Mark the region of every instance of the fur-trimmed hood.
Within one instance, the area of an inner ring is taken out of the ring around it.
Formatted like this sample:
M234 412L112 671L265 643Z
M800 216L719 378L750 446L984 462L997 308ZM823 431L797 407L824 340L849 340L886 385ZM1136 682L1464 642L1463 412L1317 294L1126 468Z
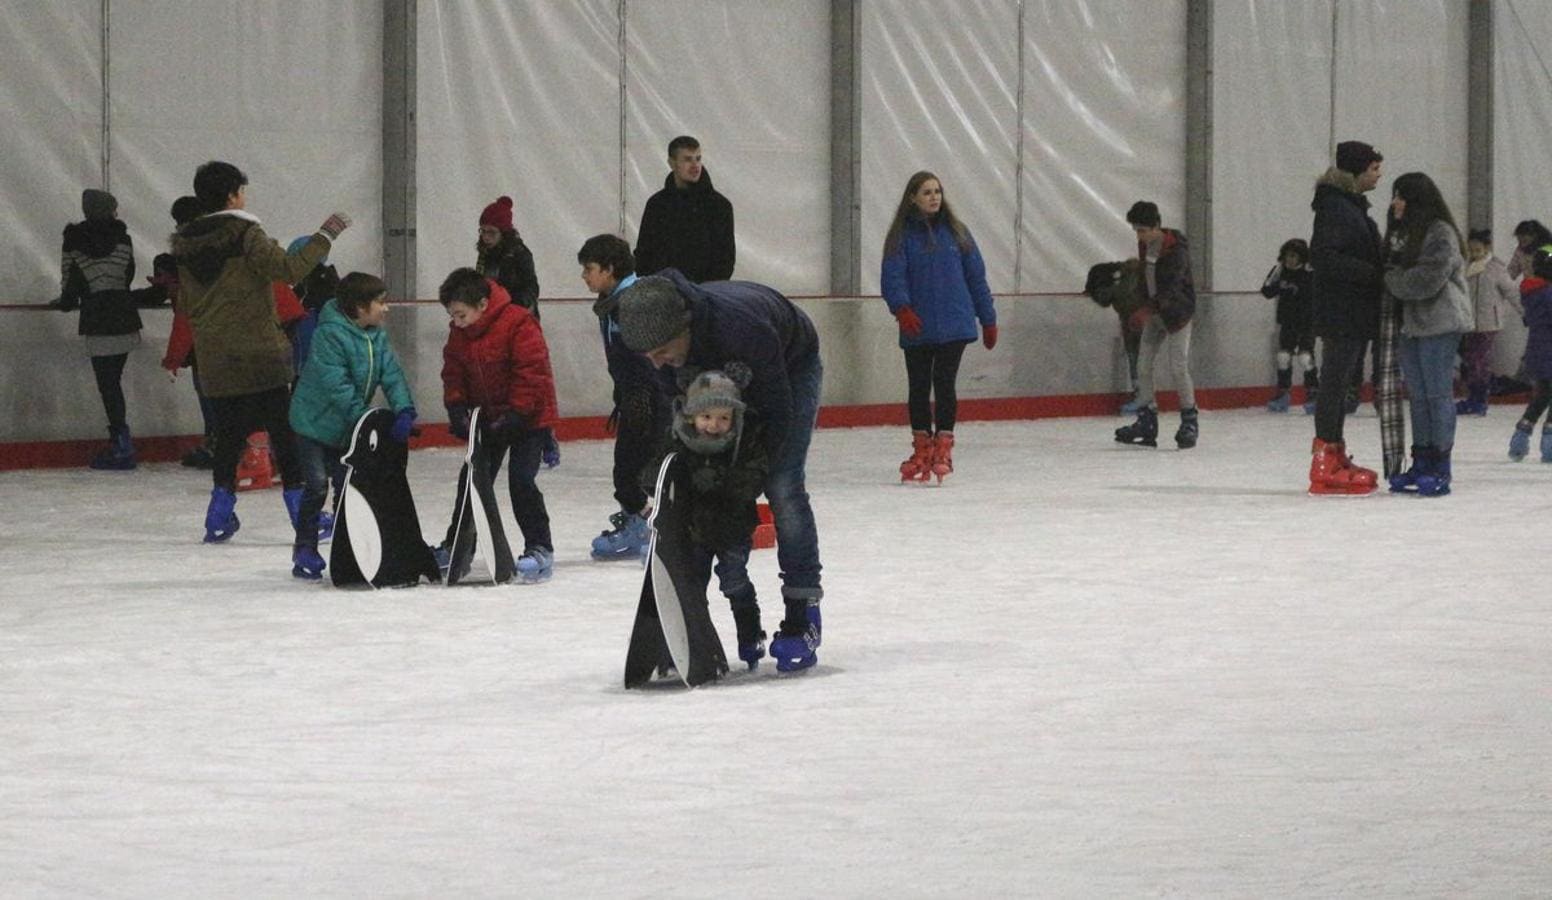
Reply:
M228 260L243 255L243 237L249 228L261 223L257 217L242 210L226 210L199 217L178 229L170 238L170 249L181 265L186 267L199 283L209 284L217 278Z
M1370 205L1369 201L1358 185L1357 176L1333 166L1316 180L1315 196L1312 202L1312 208L1317 208L1324 194L1335 192L1348 195L1348 199L1364 209L1368 209Z

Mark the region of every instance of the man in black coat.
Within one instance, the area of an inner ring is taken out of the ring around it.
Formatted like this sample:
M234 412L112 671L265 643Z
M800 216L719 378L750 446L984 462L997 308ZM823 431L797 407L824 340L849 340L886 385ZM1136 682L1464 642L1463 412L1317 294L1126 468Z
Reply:
M695 283L671 268L657 276L643 277L619 294L618 323L625 344L658 367L726 370L728 362L741 362L752 375L742 399L766 424L764 439L770 463L764 490L775 522L786 615L769 649L780 671L790 671L814 665L820 640L820 565L817 531L806 487L806 458L818 410L823 371L817 332L807 314L773 288L750 282Z
M662 189L649 198L640 223L635 254L638 273L645 275L671 268L677 269L692 281L722 281L732 278L735 262L734 217L731 203L713 187L709 172L703 167L700 143L690 135L673 138L668 147L668 159L671 169Z
M1379 229L1368 213L1370 204L1364 194L1374 189L1380 179L1383 156L1369 144L1348 140L1337 146L1336 163L1317 182L1313 200L1314 220L1310 244L1315 310L1315 331L1322 341L1322 365L1325 371L1317 397L1315 455L1311 470L1311 491L1317 493L1365 493L1377 483L1374 471L1352 465L1345 455L1343 432L1346 388L1360 362L1367 342L1378 337L1383 269L1383 247Z

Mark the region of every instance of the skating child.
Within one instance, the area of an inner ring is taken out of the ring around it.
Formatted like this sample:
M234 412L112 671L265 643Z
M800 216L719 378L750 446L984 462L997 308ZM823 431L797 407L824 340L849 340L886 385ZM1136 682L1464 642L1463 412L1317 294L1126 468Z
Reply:
M514 563L522 583L540 583L551 578L554 550L546 504L535 480L547 439L557 416L554 382L546 341L537 319L527 310L513 302L504 288L469 267L454 270L442 284L438 295L452 322L444 352L442 376L450 432L459 437L468 438L472 409L479 407L483 454L489 461L492 477L499 471L503 457L510 454L509 486L514 516L524 539L524 550ZM444 570L451 553L454 527L450 527L444 544L436 552Z
M318 551L320 514L331 482L338 497L344 473L339 460L346 450L356 422L365 414L380 386L396 416L391 432L393 441L407 442L417 414L407 379L388 340L385 325L388 308L385 282L373 275L353 271L339 282L338 296L323 306L308 358L292 397L289 415L304 480L293 552L293 576L305 579L320 580L325 564Z
M643 471L644 486L651 493L663 458L670 452L677 452L690 471L689 515L696 579L709 584L714 562L720 590L729 601L737 628L738 656L753 670L765 655L765 633L761 628L756 590L748 576L747 566L758 516L756 505L769 470L763 431L756 418L741 400L741 388L750 383L750 369L733 361L721 371L706 371L695 376L681 397L676 398L670 438L654 464Z
M1111 308L1118 316L1120 333L1128 364L1128 398L1121 406L1119 411L1122 416L1136 415L1138 411L1136 399L1137 368L1142 328L1133 326L1133 313L1143 305L1138 289L1141 263L1138 259L1096 264L1089 269L1084 291L1098 306Z
M1261 289L1262 296L1276 300L1276 323L1279 328L1279 348L1276 355L1277 375L1277 392L1267 406L1269 412L1287 412L1291 402L1292 362L1297 359L1303 372L1306 412L1313 413L1319 378L1314 358L1314 324L1310 274L1308 269L1309 249L1306 241L1295 238L1285 242L1279 250L1278 262L1268 274Z
M1528 455L1530 435L1552 401L1552 243L1537 249L1532 257L1532 270L1520 283L1524 321L1529 330L1524 358L1526 374L1533 380L1534 394L1510 439L1509 459L1520 462ZM1540 450L1542 462L1552 463L1552 420L1548 420L1541 433Z

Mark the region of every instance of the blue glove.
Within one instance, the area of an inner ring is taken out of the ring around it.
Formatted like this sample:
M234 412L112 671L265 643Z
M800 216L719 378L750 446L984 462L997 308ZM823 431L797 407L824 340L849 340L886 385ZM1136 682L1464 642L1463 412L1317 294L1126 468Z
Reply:
M470 416L469 406L456 404L447 407L448 423L448 431L455 437L466 440L469 436Z
M390 432L391 438L398 443L407 443L412 431L413 426L416 419L416 411L412 406L398 411Z
M546 442L541 454L542 462L545 468L552 469L558 466L560 462L560 448L552 430L546 430Z

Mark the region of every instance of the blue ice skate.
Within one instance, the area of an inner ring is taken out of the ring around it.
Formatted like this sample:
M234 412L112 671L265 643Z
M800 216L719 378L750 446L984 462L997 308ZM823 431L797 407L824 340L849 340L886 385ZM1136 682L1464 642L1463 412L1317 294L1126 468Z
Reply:
M1424 497L1435 497L1448 495L1451 491L1451 466L1450 451L1442 451L1432 450L1428 471L1417 477L1417 494Z
M1268 412L1277 413L1285 413L1289 411L1291 403L1291 398L1289 392L1284 390L1267 403L1266 408Z
M1530 437L1534 427L1531 423L1522 420L1516 424L1514 431L1509 444L1508 455L1509 459L1516 462L1522 461L1528 456ZM1543 431L1543 447L1546 443L1546 435Z
M451 549L444 543L433 548L433 555L443 578L445 580L451 565Z
M326 564L315 546L299 546L294 549L292 574L296 578L313 581L321 580Z
M610 521L614 528L603 532L592 540L591 554L594 559L603 560L639 559L645 553L650 541L650 531L644 518L639 515L622 511L611 515Z
M1541 433L1540 444L1541 461L1544 463L1552 463L1552 428L1544 426Z
M204 543L221 543L230 539L240 529L240 522L235 513L236 496L232 490L216 486L212 490L205 520L205 530Z
M514 561L518 580L524 584L537 584L549 581L553 573L553 551L539 546L526 551Z
M300 519L300 509L303 493L303 487L283 489L282 494L283 502L287 510L293 530L298 527Z
M136 456L127 425L109 429L110 441L109 446L96 455L90 462L90 468L100 470L132 470L136 468Z
M331 540L334 531L335 521L333 514L328 511L321 511L319 517L318 540L324 542Z
M1304 402L1303 407L1305 414L1310 415L1315 415L1317 407L1315 397L1311 396Z
M822 633L820 609L817 601L809 601L805 611L806 622L801 630L789 633L790 624L786 622L769 647L769 653L775 660L778 671L789 672L809 668L817 663L816 649L820 646Z

